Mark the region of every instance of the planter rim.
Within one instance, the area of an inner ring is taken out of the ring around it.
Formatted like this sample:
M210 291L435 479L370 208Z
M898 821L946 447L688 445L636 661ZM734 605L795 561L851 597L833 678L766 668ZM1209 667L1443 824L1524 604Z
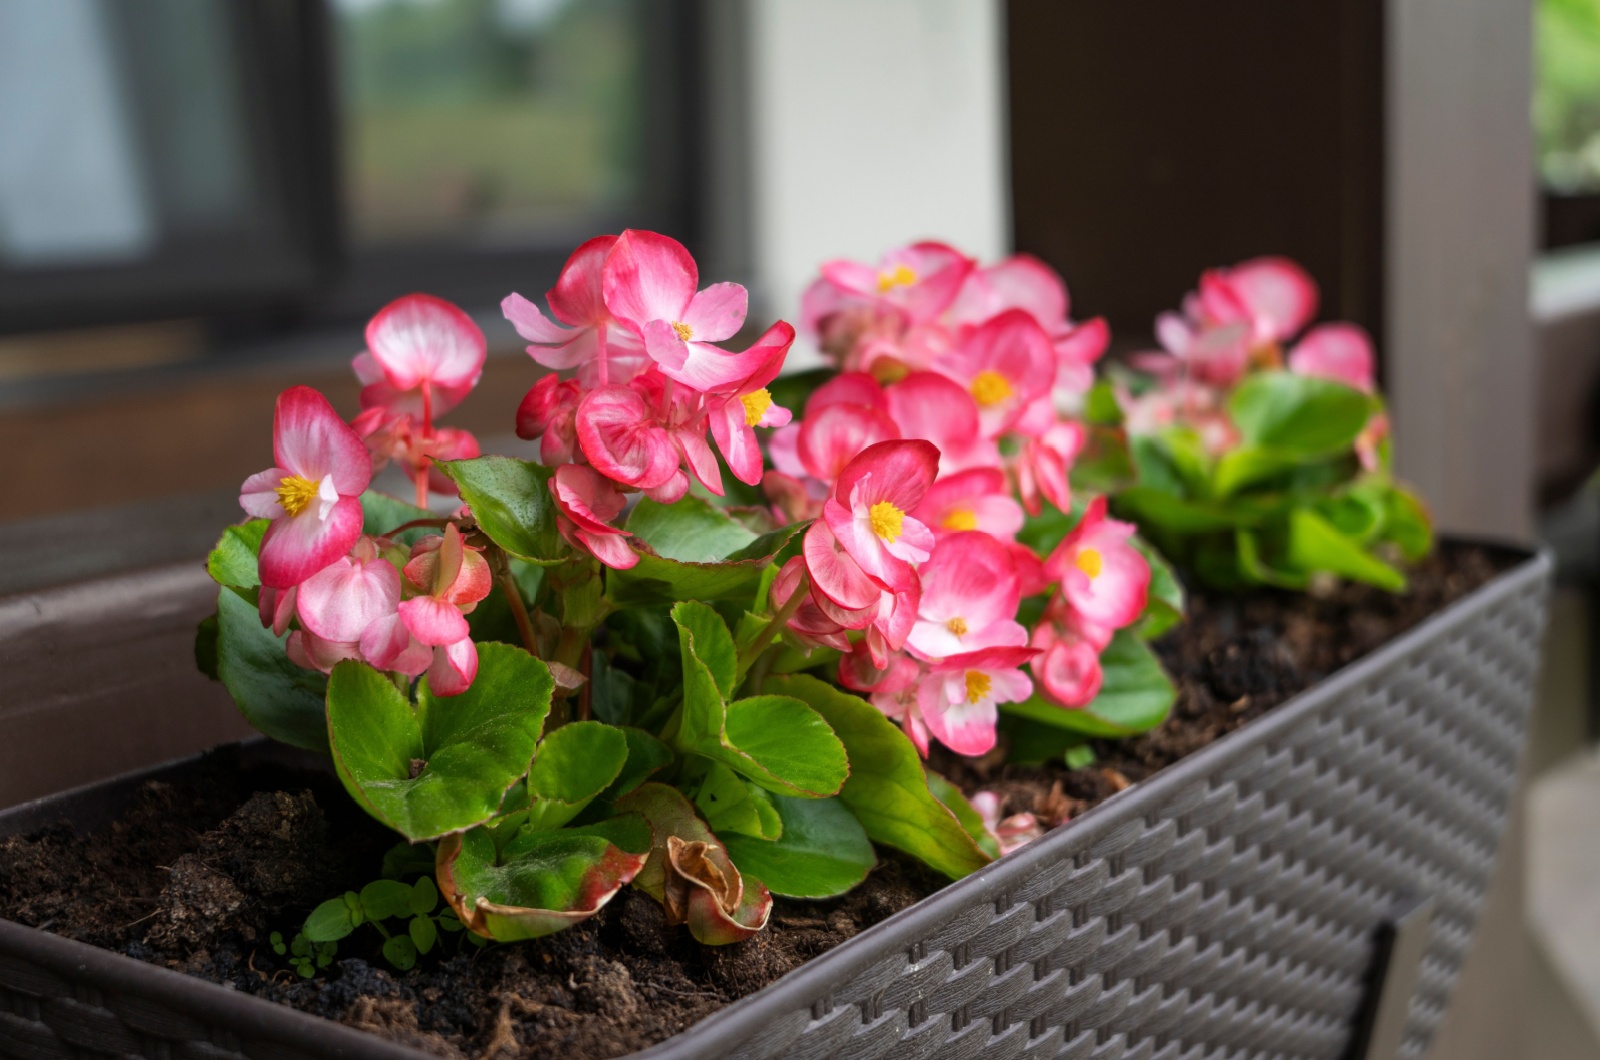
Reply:
M1127 823L1128 818L1155 809L1177 790L1209 775L1213 766L1245 749L1266 743L1438 635L1461 611L1493 606L1548 576L1555 566L1552 551L1478 537L1452 536L1451 540L1513 550L1528 558L1400 635L1248 723L1108 799L1032 843L921 900L823 954L809 960L770 985L728 1005L656 1045L628 1055L628 1060L691 1060L723 1054L757 1037L773 1011L808 1007L871 965L884 952L909 946L964 908L996 899L1043 866ZM0 976L7 972L5 953L12 952L64 978L84 980L108 994L124 992L145 997L201 1020L317 1054L364 1060L418 1060L430 1054L274 1001L239 992L210 981L0 918ZM135 771L0 810L0 817L24 820L23 831L61 816L61 801L121 782L130 786L157 771L201 757L193 756Z

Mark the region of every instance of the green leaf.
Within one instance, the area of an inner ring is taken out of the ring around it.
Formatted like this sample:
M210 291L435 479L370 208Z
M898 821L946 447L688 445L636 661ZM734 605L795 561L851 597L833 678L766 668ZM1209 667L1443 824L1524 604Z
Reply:
M401 971L406 971L415 966L418 956L418 948L409 935L395 935L385 940L382 949L383 956L392 966Z
M1123 414L1113 386L1110 380L1098 379L1084 397L1084 418L1088 424L1100 426L1117 426L1122 423Z
M1083 746L1088 737L1080 733L1012 714L1001 714L998 720L999 731L1006 741L1006 762L1022 765L1041 765L1056 760L1061 760Z
M628 739L620 728L593 721L580 721L567 724L547 735L539 745L528 780L530 798L526 828L535 831L550 831L565 825L617 779L629 756Z
M1151 575L1145 611L1133 629L1135 634L1145 640L1155 639L1183 620L1185 601L1183 589L1172 568L1158 550L1136 534L1129 540L1149 564Z
M877 861L870 839L851 811L839 798L801 799L775 795L770 798L782 823L782 835L773 840L737 834L721 835L730 857L741 873L762 880L773 893L800 898L827 898L846 892L864 880Z
M672 604L681 601L751 600L759 589L764 568L806 524L796 524L759 536L726 512L692 495L672 505L660 505L646 498L637 504L625 527L633 534L640 561L630 570L607 570L607 593L617 604Z
M1117 632L1101 657L1103 683L1100 692L1086 708L1065 709L1050 701L1039 691L1023 703L1003 704L1000 709L1005 713L1091 736L1108 737L1128 736L1152 729L1166 718L1176 698L1176 690L1155 656L1144 642L1126 629Z
M277 637L260 623L256 606L231 589L223 587L218 595L216 658L217 674L247 721L260 732L283 743L325 753L328 749L328 733L324 704L327 677L317 672L298 667L286 655L287 636Z
M426 915L418 915L409 921L408 928L408 934L418 953L425 955L430 952L437 940L438 930L433 920Z
M385 853L382 863L382 876L388 879L405 879L424 874L431 874L434 868L435 860L433 851L429 847L413 845L404 841L396 844Z
M1066 766L1070 769L1083 769L1097 762L1097 756L1093 747L1087 744L1081 744L1067 749L1064 758Z
M936 772L929 770L927 774L929 789L954 815L963 828L984 853L993 858L998 858L1001 854L998 840L986 828L981 817L971 805L960 789Z
M783 829L781 819L770 795L763 789L744 779L719 762L713 762L702 781L694 803L713 830L720 835L736 832L766 840L777 839Z
M424 917L433 912L438 902L438 891L431 876L423 876L412 886L407 908L413 916Z
M457 484L463 500L470 506L480 528L498 545L508 553L536 563L547 564L565 559L568 552L556 529L554 500L547 489L552 470L534 463L498 456L485 456L467 460L438 462L434 465Z
M481 824L498 813L507 790L528 771L555 685L545 664L514 646L491 643L479 646L479 671L471 687L460 695L443 699L433 696L425 679L419 683L416 710L386 677L361 662L345 661L336 666L328 687L328 731L337 770L347 789L369 813L417 843Z
M350 907L343 897L326 900L317 906L308 917L302 930L304 937L312 942L332 942L346 937L353 932L356 925L352 917Z
M1398 570L1367 552L1360 544L1343 534L1319 515L1308 509L1296 509L1290 513L1286 553L1287 561L1293 566L1306 571L1325 571L1370 584L1392 592L1403 592L1407 584L1406 578Z
M1119 513L1131 517L1143 527L1151 525L1176 533L1201 533L1210 531L1229 530L1241 525L1253 525L1254 521L1250 513L1242 509L1214 502L1202 502L1186 500L1161 488L1141 484L1123 491L1114 498Z
M850 775L838 797L856 816L872 840L900 849L952 878L960 879L992 860L980 850L953 815L929 790L923 764L914 746L901 730L871 704L808 675L769 677L763 687L805 702L825 719L848 750Z
M1372 406L1368 396L1353 388L1327 380L1279 370L1255 373L1247 377L1228 398L1227 411L1247 444L1291 456L1310 457L1329 455L1349 448L1367 422Z
M258 570L258 558L261 542L270 523L267 519L254 519L244 523L227 527L208 557L206 566L209 574L219 585L243 589L254 588L260 585Z
M1292 452L1271 449L1247 444L1228 452L1218 461L1213 486L1216 495L1226 497L1243 488L1292 470L1302 462L1303 458Z
M845 750L822 717L801 702L788 697L768 695L752 697L728 704L724 701L736 678L734 642L725 624L713 609L702 603L686 600L672 608L672 617L679 630L684 702L675 742L680 751L696 753L722 763L766 789L781 794L818 797L837 793L849 772Z
M379 921L398 916L409 910L413 888L403 882L384 879L367 884L360 892L361 907L367 920Z
M670 763L674 756L671 748L650 733L634 727L620 727L627 741L627 759L621 771L607 792L605 797L612 800L636 788L653 774Z
M1286 565L1276 565L1267 558L1261 534L1240 530L1235 533L1235 560L1238 572L1246 582L1273 586L1298 591L1304 590L1309 582L1308 572Z
M638 814L627 814L592 826L519 834L497 854L493 837L484 828L449 836L440 843L438 876L442 892L462 923L480 936L506 942L541 937L567 928L593 915L625 884L633 880L647 859L651 846L651 827Z
M438 531L425 527L419 527L397 534L391 534L399 527L416 520L440 518L439 514L417 506L395 497L372 490L367 490L360 497L364 518L363 533L374 536L391 536L397 543L409 546L422 537Z
M1393 486L1387 495L1386 514L1383 537L1398 546L1407 561L1416 562L1426 557L1433 549L1433 533L1432 520L1424 503L1412 493L1400 486Z
M218 651L219 623L217 615L213 614L205 618L197 625L194 650L196 664L201 673L214 681L220 680L218 669Z

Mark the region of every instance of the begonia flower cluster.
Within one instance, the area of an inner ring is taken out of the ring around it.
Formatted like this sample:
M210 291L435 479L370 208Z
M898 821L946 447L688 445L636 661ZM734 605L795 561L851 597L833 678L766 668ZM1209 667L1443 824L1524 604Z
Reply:
M983 754L996 744L997 705L1027 700L1038 685L1061 708L1084 707L1102 683L1099 656L1116 630L1132 625L1145 608L1151 570L1128 540L1134 528L1106 518L1104 498L1092 500L1078 525L1047 558L1016 541L1027 517L1048 504L1071 511L1069 472L1084 441L1084 427L1070 415L1092 383L1092 365L1108 344L1104 322L1071 323L1065 286L1053 270L1023 255L986 268L944 244L922 243L887 253L876 265L831 261L804 296L804 323L842 371L811 393L800 421L774 432L765 490L781 523L811 518L801 554L787 562L772 587L774 604L790 612L789 630L802 644L840 650L839 679L898 721L924 755L933 739L967 756ZM1016 620L1022 599L1051 589L1044 617L1031 631Z

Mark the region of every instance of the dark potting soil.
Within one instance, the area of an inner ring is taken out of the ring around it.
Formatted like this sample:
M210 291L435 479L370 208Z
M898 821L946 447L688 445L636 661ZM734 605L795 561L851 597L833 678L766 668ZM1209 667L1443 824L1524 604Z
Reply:
M393 836L361 813L330 775L263 764L244 766L234 751L208 756L169 782L146 781L125 813L108 827L81 834L65 823L0 842L0 916L224 984L445 1056L600 1060L643 1048L669 1037L940 888L943 881L891 851L862 887L828 902L777 899L769 930L744 944L702 948L682 928L668 929L655 902L627 888L592 920L541 941L477 949L451 934L407 973L384 963L379 933L363 926L341 943L331 967L302 979L268 942L273 930L289 938L317 902L375 879ZM1099 801L1269 710L1513 566L1517 557L1476 547L1448 546L1412 572L1412 589L1403 597L1349 584L1315 596L1262 591L1242 596L1199 595L1191 600L1188 620L1155 646L1180 689L1173 713L1159 729L1131 741L1095 743L1097 762L1082 769L1004 765L999 754L975 761L935 753L933 765L970 792L986 788L1004 795L1007 813L1032 812L1052 826L1070 820Z

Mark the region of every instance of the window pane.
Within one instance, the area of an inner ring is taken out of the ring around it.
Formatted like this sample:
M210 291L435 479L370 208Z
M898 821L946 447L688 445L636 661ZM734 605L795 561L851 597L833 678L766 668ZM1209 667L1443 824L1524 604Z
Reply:
M1535 115L1541 176L1547 186L1561 192L1600 192L1600 0L1539 0L1536 29L1537 63Z
M346 194L351 233L358 246L371 247L426 240L512 246L533 242L540 233L634 205L640 188L642 4L637 0L336 0L343 101Z

